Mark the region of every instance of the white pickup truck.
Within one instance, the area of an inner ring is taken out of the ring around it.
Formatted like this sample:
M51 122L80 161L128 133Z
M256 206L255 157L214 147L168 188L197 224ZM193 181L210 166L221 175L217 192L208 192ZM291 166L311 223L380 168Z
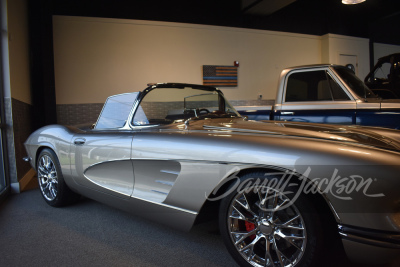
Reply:
M383 100L373 93L350 69L343 66L335 65L311 65L284 69L281 74L274 106L240 106L236 107L239 113L246 116L251 120L266 120L293 121L317 123L342 124L351 124L369 126L376 126L396 129L400 129L400 99L387 99Z

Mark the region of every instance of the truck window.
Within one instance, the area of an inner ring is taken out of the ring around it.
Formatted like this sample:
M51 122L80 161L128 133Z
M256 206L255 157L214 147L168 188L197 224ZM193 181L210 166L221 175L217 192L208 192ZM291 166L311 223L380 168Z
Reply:
M288 79L287 86L285 102L311 101L332 101L333 99L328 79L324 70L319 71L296 72L290 75Z
M332 78L328 72L328 74L327 76L329 81L330 87L332 91L333 99L336 101L343 101L350 100L349 96L345 93L338 83L334 80Z
M349 98L343 90L329 74L324 70L314 71L298 72L291 74L288 78L286 91L285 102L317 101L338 101L349 100Z
M351 90L360 97L363 98L377 98L377 96L365 85L363 81L362 81L349 69L345 67L341 66L334 66L335 71Z

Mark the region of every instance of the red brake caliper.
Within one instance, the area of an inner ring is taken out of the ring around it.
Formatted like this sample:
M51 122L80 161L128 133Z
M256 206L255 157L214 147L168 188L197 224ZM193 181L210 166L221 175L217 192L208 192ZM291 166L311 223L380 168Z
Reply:
M246 231L249 232L255 229L255 224L251 223L247 221L245 221L245 223ZM255 237L255 235L252 235L249 237L252 241Z

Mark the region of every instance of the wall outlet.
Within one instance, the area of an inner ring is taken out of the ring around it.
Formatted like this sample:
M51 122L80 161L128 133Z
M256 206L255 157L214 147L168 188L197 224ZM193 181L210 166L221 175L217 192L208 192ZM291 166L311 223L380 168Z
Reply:
M258 94L258 100L262 100L262 94Z

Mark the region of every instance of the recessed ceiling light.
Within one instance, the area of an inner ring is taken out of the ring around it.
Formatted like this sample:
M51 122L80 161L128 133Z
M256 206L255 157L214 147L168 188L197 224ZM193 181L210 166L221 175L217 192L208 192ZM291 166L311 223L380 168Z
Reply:
M358 4L367 1L365 0L342 0L342 3L348 5Z

